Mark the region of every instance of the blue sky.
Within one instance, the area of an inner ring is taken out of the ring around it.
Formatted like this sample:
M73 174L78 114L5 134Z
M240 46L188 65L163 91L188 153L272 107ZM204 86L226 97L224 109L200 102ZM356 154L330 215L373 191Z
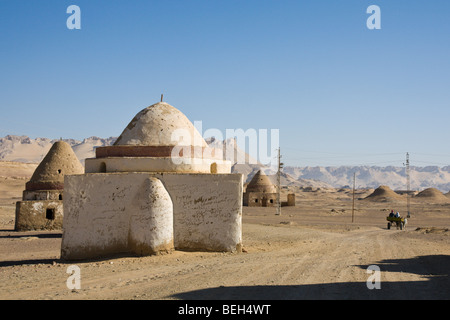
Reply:
M279 129L282 154L285 165L389 165L402 166L407 151L411 156L411 165L450 165L449 137L450 97L450 1L315 0L301 1L272 0L124 1L0 0L0 137L9 134L37 137L82 139L90 136L109 137L118 135L138 111L158 101L162 92L165 101L181 110L192 121L202 120L203 129ZM370 30L366 27L367 7L374 4L381 8L381 30ZM68 30L66 8L73 3L81 8L81 30Z

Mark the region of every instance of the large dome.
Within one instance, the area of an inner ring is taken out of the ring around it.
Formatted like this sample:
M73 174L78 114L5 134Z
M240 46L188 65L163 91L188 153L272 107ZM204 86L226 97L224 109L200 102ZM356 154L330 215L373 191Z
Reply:
M135 116L115 142L114 146L173 146L180 145L205 147L207 144L201 135L186 116L180 111L174 107L164 102L159 102L142 110ZM181 135L182 139L177 138Z
M211 148L191 122L183 113L174 107L164 102L158 102L140 111L131 121L112 146L98 147L95 151L97 158L85 159L85 173L132 172L173 172L206 173L229 173L231 169L231 163L223 159L223 150Z

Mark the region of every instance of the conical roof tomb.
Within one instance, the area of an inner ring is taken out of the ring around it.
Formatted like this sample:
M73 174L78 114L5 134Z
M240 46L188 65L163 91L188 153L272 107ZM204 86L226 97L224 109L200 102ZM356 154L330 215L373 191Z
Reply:
M259 170L253 177L247 186L246 192L259 192L270 193L274 193L276 192L276 188L271 181L267 175L261 170Z
M30 191L35 190L46 190L63 189L65 175L76 174L80 174L84 173L84 168L78 159L70 145L63 141L57 141L52 146L47 154L36 169L29 182L26 183L26 190Z
M206 147L207 145L204 139L188 118L180 111L174 107L164 102L158 102L140 111L131 121L116 141L114 146L170 146L181 145ZM183 133L189 133L183 144L178 140L173 138L180 134L187 136ZM174 131L178 130L179 134Z
M63 212L63 205L64 181L66 175L76 175L84 173L84 168L76 156L69 144L63 141L57 141L52 146L44 158L36 169L30 180L26 184L26 188L23 193L22 200L16 203L15 231L40 230L53 230L62 228Z
M287 193L287 201L282 201L278 188L272 181L264 172L263 170L258 170L256 174L252 178L248 184L245 191L243 195L243 205L253 207L262 207L295 206L295 193Z

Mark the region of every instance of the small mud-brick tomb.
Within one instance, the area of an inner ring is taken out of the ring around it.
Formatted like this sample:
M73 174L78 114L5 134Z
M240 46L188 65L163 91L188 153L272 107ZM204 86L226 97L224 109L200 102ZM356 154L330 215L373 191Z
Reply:
M223 160L223 151L209 148L202 136L182 112L165 102L159 102L140 111L132 120L112 146L96 148L96 158L85 159L85 174L65 176L64 214L61 258L71 260L93 258L119 253L147 255L169 252L173 249L230 252L242 251L242 214L243 174L231 174L231 162Z
M258 171L253 177L247 186L245 192L243 196L243 205L251 207L275 207L277 204L277 188L270 179L262 170L258 170ZM281 206L295 206L295 194L292 193L287 195L287 202L281 202Z
M64 176L68 174L80 174L84 172L84 168L76 156L69 144L63 141L57 141L52 146L47 154L38 166L30 179L26 184L22 199L16 203L15 231L44 230L62 229L63 216Z

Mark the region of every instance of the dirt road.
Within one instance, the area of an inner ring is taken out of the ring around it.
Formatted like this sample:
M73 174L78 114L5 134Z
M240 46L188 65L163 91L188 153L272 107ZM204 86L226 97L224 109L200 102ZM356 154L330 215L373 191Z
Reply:
M450 262L450 248L448 232L440 229L434 232L418 231L398 231L372 227L309 227L281 225L277 226L250 224L244 224L245 252L240 254L193 252L175 252L171 254L151 257L120 257L88 262L63 262L59 260L59 244L60 238L58 233L38 233L19 235L4 231L0 235L2 260L0 264L0 299L373 299L450 299L450 279L448 275ZM73 264L79 265L81 273L81 290L69 290L66 285L67 277L67 267ZM366 284L368 278L367 267L376 264L380 269L381 289L369 290ZM13 253L18 242L21 247L26 243L32 252Z

